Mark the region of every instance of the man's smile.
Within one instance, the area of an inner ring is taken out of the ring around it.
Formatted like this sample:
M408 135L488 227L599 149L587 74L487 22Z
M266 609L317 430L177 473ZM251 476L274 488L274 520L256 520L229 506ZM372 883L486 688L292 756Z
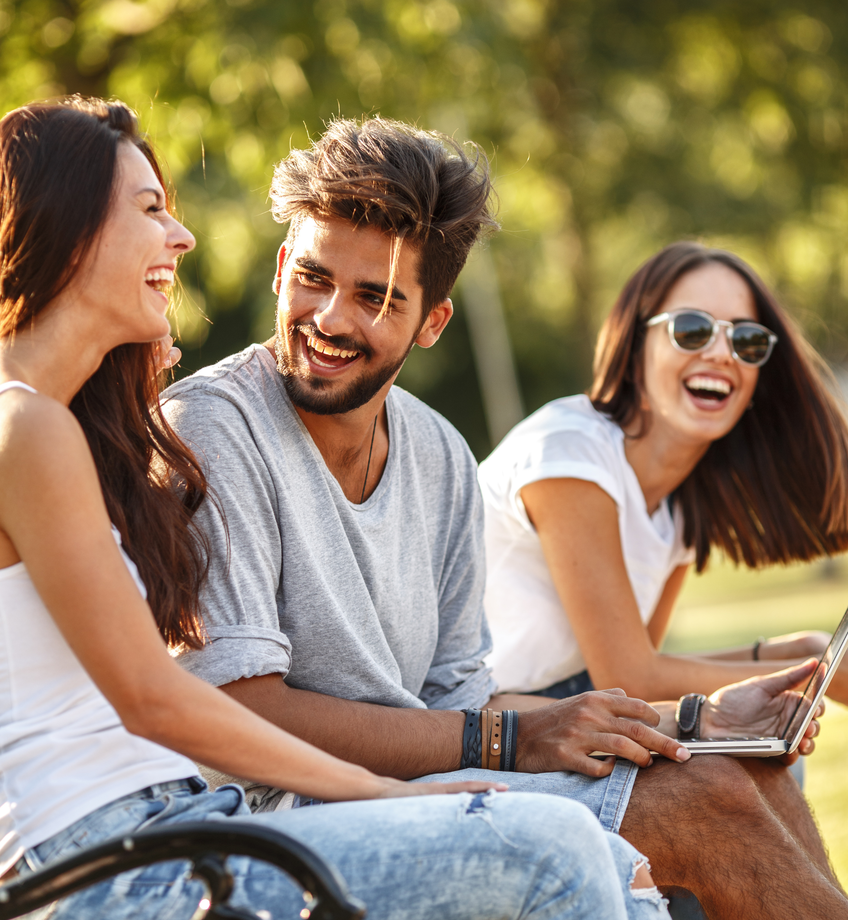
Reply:
M303 330L299 330L299 335L304 343L304 348L309 362L323 368L336 369L347 367L362 355L362 351L339 348L324 342L314 336L308 334Z
M359 361L359 359L366 356L366 349L358 347L356 343L343 337L336 338L336 342L319 337L313 324L298 324L291 327L290 338L295 350L301 352L310 371L322 372L331 371L343 371Z

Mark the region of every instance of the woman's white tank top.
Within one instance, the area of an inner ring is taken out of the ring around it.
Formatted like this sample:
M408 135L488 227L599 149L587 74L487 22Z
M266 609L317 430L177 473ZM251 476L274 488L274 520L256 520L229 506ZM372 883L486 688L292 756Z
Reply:
M0 875L27 849L38 844L103 805L152 784L185 778L198 773L192 761L156 744L127 732L114 709L89 677L62 636L36 590L23 562L0 569ZM147 595L135 566L121 548L124 559L143 597ZM37 392L27 385L14 380L0 385L0 394L13 387ZM113 526L114 539L120 545L120 536Z

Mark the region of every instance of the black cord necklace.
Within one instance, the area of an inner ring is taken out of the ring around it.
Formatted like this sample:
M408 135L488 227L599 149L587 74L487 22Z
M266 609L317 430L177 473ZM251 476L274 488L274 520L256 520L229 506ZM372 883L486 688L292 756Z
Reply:
M373 425L368 457L360 502L361 505L364 502L365 494L370 467L376 430L377 419L378 417L376 414Z

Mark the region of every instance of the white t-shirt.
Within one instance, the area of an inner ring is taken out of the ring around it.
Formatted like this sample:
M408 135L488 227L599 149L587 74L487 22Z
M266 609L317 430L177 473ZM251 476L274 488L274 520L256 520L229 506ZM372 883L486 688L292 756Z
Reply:
M584 670L585 663L545 562L539 538L528 517L519 490L533 482L559 477L593 481L616 502L625 565L643 623L649 620L673 569L694 559L694 553L682 544L682 517L671 513L667 500L650 516L637 478L624 453L624 435L619 426L595 410L585 394L552 401L515 427L478 469L485 508L485 537L488 568L485 605L495 645L488 659L501 692L525 692L542 689Z

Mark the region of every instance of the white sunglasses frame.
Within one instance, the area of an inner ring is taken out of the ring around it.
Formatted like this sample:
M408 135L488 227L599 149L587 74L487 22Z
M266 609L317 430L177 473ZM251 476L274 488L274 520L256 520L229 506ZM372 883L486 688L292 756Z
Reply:
M694 308L684 308L678 309L657 314L646 321L646 327L652 327L666 321L669 340L675 349L685 354L696 354L710 348L715 341L720 330L724 329L733 359L743 366L760 368L769 360L778 341L778 336L759 323L749 320L741 320L734 322L717 319L705 311ZM711 334L708 342L696 349L687 349L678 344L674 337L673 327L675 318L682 313L693 313L706 317L712 324ZM755 362L747 361L739 357L733 342L732 333L735 327L743 324L753 325L768 333L769 343L766 353L762 360Z

